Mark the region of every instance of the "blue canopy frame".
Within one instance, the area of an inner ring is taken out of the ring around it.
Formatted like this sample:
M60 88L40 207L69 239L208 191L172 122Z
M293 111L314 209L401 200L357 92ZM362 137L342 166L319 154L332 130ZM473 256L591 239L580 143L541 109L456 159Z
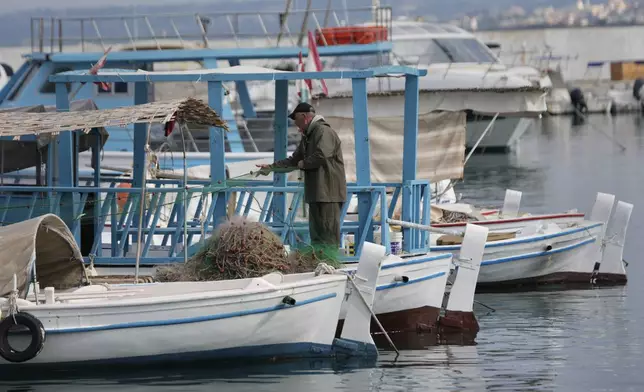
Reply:
M274 160L286 159L287 149L288 81L307 79L352 79L357 187L371 187L370 166L370 148L368 122L368 111L367 78L390 76L405 77L404 135L403 160L403 191L402 220L411 222L420 216L420 209L424 207L423 215L429 215L429 190L421 207L420 202L421 195L414 187L416 180L419 90L418 78L426 75L428 71L404 66L389 66L362 70L308 72L270 72L229 73L224 70L203 72L135 72L131 70L105 69L94 75L81 71L71 71L50 76L49 80L56 85L56 106L58 111L69 111L69 94L66 83L131 82L135 85L134 97L135 105L148 103L148 84L156 82L208 82L208 99L210 107L218 113L222 112L224 95L223 82L252 81L275 81L275 121ZM57 147L51 161L57 173L54 186L61 187L74 187L73 133L64 132L58 135ZM211 185L226 184L224 130L213 126L210 130L210 153ZM134 145L133 188L142 187L145 165L146 124L134 124ZM413 239L412 229L403 228L403 250L410 251L429 248L428 240ZM226 218L227 192L219 192L216 197L213 224ZM287 216L286 197L282 195L276 195L273 201L272 214L283 220ZM369 205L369 194L359 193L358 217L361 222L374 210ZM356 255L361 253L363 239L371 239L373 228L366 228L356 238ZM287 186L286 174L275 173L273 186L283 188ZM61 207L61 217L69 225L74 215L73 211ZM386 217L382 216L382 224L385 228Z

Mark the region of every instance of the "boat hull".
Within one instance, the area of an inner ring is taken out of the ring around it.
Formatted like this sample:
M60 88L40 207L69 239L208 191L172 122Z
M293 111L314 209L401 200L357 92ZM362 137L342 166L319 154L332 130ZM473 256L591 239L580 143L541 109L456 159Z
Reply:
M528 130L531 120L519 117L502 117L497 118L491 128L482 139L481 137L489 125L493 117L486 117L478 118L478 117L467 121L466 138L466 149L471 151L476 145L476 150L484 150L487 152L507 152L512 150L517 140ZM481 139L479 145L475 144Z
M492 242L487 242L479 274L477 288L482 289L506 286L529 284L560 283L590 283L596 263L601 260L599 245L602 240L602 223L587 222L580 227L563 230L555 233L535 235L508 240ZM460 246L436 246L431 249L453 252L456 260Z
M499 117L477 147L477 150L485 148L488 152L505 152L511 150L513 146L527 130L531 123L530 119L517 116ZM369 98L369 112L378 117L398 117L404 110L404 95L389 95L385 97L375 96ZM353 117L351 98L343 98L324 99L316 103L318 111L326 116L349 117ZM466 129L466 149L472 149L494 117L482 116L472 116L467 118ZM435 104L432 100L432 95L421 92L419 102L419 113L427 113L435 110Z
M1 366L89 363L121 363L199 359L240 359L247 358L332 356L335 327L346 291L346 277L331 276L316 284L292 287L286 290L267 288L252 294L238 295L219 295L209 291L169 296L159 300L156 293L167 292L180 285L193 284L196 288L200 283L169 283L146 285L150 296L119 301L100 301L90 298L74 304L35 305L22 307L21 311L32 314L42 322L46 331L46 339L43 350L33 360L18 364L0 360ZM285 305L282 300L288 295L296 301L294 305ZM16 339L28 339L22 335Z
M373 309L383 328L388 332L415 331L423 331L430 330L436 326L443 300L446 286L452 264L452 258L450 253L432 253L424 255L402 259L391 255L383 262L377 285ZM381 331L378 325L372 322L371 331L376 333ZM347 310L343 308L341 320ZM352 271L350 266L346 271Z

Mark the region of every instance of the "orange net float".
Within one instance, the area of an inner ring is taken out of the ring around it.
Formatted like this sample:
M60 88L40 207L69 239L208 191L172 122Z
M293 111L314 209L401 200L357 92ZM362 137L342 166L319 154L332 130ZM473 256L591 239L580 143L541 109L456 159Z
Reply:
M118 192L116 196L117 200L117 204L119 208L119 211L122 211L126 203L129 193L125 192ZM120 183L115 187L120 188L131 188L131 184L129 183Z

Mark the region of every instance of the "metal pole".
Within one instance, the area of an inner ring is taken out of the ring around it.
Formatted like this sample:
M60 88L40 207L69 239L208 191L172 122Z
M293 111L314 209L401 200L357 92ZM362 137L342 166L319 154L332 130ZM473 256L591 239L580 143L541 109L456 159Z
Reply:
M464 162L464 166L465 165L472 155L484 137L490 130L494 124L499 115L497 112L493 118L479 138L469 153Z
M412 228L420 230L424 230L441 234L460 236L462 236L462 233L450 230L448 230L420 224L387 218L387 223L403 227Z

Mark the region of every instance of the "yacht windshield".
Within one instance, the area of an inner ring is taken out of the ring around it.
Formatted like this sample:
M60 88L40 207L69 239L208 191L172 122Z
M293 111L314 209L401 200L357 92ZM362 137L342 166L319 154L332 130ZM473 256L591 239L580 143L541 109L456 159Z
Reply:
M324 69L365 69L388 65L390 65L389 56L387 53L381 53L379 54L359 55L343 56L339 56L330 61L328 65L325 65Z
M433 38L435 39L421 40L416 39L410 40L393 40L394 45L393 52L399 63L404 64L464 63L495 63L499 61L490 53L486 47L477 40L472 38Z

